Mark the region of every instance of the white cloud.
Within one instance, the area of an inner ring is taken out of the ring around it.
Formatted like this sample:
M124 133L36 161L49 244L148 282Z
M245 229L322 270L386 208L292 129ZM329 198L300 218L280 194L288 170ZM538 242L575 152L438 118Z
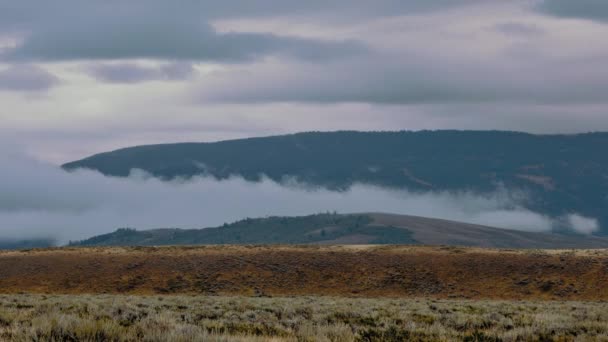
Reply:
M588 235L597 232L599 229L599 224L597 220L593 218L586 217L576 214L568 215L568 222L571 228L575 231L579 233Z

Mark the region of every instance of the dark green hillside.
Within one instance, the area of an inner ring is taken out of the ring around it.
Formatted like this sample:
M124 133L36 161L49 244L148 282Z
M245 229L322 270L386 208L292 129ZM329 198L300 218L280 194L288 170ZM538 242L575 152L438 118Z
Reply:
M65 169L87 168L97 170L107 175L127 176L132 169L142 169L160 178L188 177L203 175L224 179L234 175L257 182L262 174L279 183L287 177L294 177L304 183L341 190L346 189L355 183L364 183L422 191L435 190L470 190L481 192L494 190L500 184L510 189L523 189L533 195L528 208L552 216L558 216L574 212L601 219L604 227L608 227L608 154L603 152L608 145L608 133L596 133L573 135L534 135L522 133L490 131L358 132L344 132L324 133L318 132L207 143L187 143L133 147L97 155L64 165Z
M230 224L226 224L220 227L203 229L162 229L142 231L127 228L119 229L112 233L98 236L79 242L72 243L72 245L90 246L111 245L115 246L128 245L185 245L208 244L301 244L326 242L341 238L349 237L363 243L379 244L394 243L405 244L414 242L407 230L391 227L384 227L372 228L368 226L371 222L371 217L364 215L350 215L320 214L301 217L273 217L257 219L246 219Z

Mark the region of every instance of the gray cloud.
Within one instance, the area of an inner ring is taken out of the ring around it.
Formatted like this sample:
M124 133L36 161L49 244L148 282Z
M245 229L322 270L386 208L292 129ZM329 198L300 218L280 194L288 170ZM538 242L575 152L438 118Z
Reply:
M300 186L284 187L272 182L250 183L237 178L220 182L205 177L186 182L164 182L136 172L128 179L109 178L93 172L85 171L67 173L56 167L36 162L18 155L3 153L0 158L3 166L0 170L0 239L13 239L40 237L53 237L63 242L111 231L118 227L130 226L142 229L164 227L208 227L247 217L257 217L269 215L301 215L334 210L345 213L352 212L381 211L443 218L507 228L536 231L551 230L551 219L524 209L517 204L527 199L520 194L501 191L481 196L465 192L459 193L436 192L422 193L411 193L404 191L390 191L368 186L356 185L347 193L305 189ZM585 229L589 227L588 222L579 219L576 223Z
M285 15L318 14L330 16L347 16L361 17L394 16L417 13L450 9L456 7L482 3L484 0L436 0L432 1L418 0L380 0L372 2L364 0L335 0L330 2L321 0L302 1L294 0L277 1L271 0L263 0L252 2L245 0L230 0L226 1L207 1L201 6L210 11L210 15L217 17L240 17Z
M603 0L543 0L537 7L538 10L544 13L558 17L587 19L601 21L608 21L608 2Z
M536 35L541 34L545 32L536 25L526 23L516 22L504 22L506 23L501 23L494 26L494 29L498 31L506 34L515 35Z
M112 83L136 83L155 80L167 80L171 81L184 80L191 78L195 71L191 63L185 62L175 62L152 67L150 66L143 66L132 63L106 63L94 64L86 69L95 78L102 81Z
M243 62L269 55L278 55L309 60L325 59L348 55L365 51L363 44L353 41L338 41L289 37L266 33L231 32L219 33L208 22L213 15L231 14L227 10L231 8L242 15L248 14L236 4L232 7L210 3L186 2L179 6L162 1L140 2L120 2L116 1L85 3L68 0L61 0L50 4L27 1L18 4L8 1L0 1L0 28L19 33L23 41L14 48L4 52L4 59L25 60L128 59L133 58L182 59L229 62Z
M519 103L540 104L606 103L607 99L605 95L608 90L608 70L597 70L597 65L588 61L560 60L531 57L526 60L514 60L508 57L498 57L488 61L462 59L455 55L438 56L409 54L402 55L383 55L367 56L346 62L320 65L308 65L286 66L266 65L251 69L217 73L215 77L206 79L198 93L203 100L227 103L292 102L334 103L347 102L390 104L502 103L507 104Z
M87 24L52 28L31 33L21 45L4 53L4 58L11 60L50 61L92 59L128 59L143 58L166 59L180 59L225 62L230 63L246 62L270 55L278 55L307 60L321 60L361 53L365 51L363 44L352 41L326 41L292 37L284 37L271 34L245 33L219 33L208 27L189 27L185 25L150 27L134 25L127 27L120 23L106 22L104 26Z
M329 2L321 0L300 1L296 0L259 0L254 2L246 0L205 0L199 1L189 0L180 2L179 6L164 0L134 1L124 2L115 0L100 2L84 2L76 0L59 0L48 3L32 0L13 1L9 0L0 0L0 27L15 30L24 30L49 25L55 20L62 19L61 25L69 26L76 21L81 20L92 24L104 21L111 21L124 24L129 22L148 21L152 27L178 25L182 22L204 21L228 18L242 18L311 15L338 18L345 17L362 18L360 17L372 18L380 16L395 16L450 9L469 5L487 3L500 3L500 0L437 0L433 1L419 0L379 0L372 2L365 0L336 0Z
M307 20L334 21L358 21L380 17L405 15L446 10L475 4L500 3L496 0L441 0L431 1L415 0L407 1L389 0L367 1L363 0L311 1L287 0L283 1L267 0L253 1L241 0L226 0L184 1L177 5L164 0L136 1L107 1L85 2L73 0L59 0L47 3L31 0L14 1L0 0L0 29L6 32L12 32L23 40L20 45L4 54L4 58L35 60L114 59L138 58L183 59L229 62L240 62L274 54L313 60L351 55L366 50L362 44L354 41L335 41L330 37L326 39L309 39L266 33L231 32L218 34L211 25L213 20L286 16L295 18L306 16Z
M39 67L34 65L21 65L20 64L10 66L6 69L0 70L0 90L11 91L17 91L34 92L47 90L59 83L59 79L54 75Z

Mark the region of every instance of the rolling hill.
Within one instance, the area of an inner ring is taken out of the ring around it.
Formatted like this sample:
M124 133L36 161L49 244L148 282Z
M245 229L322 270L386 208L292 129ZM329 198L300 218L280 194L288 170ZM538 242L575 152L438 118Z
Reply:
M349 244L353 245L378 244L442 245L511 248L608 248L608 239L604 238L515 231L444 220L410 216L372 213L347 215L323 214L299 217L272 217L257 219L248 219L214 228L198 229L163 229L139 231L132 229L119 229L115 232L90 238L79 242L72 242L71 246L150 246L175 245L248 244Z
M574 212L599 219L603 230L598 234L608 234L608 154L602 153L603 148L608 145L608 133L595 133L572 135L535 135L523 133L491 131L357 132L317 132L206 143L188 143L140 146L100 154L62 165L67 170L82 168L97 170L106 175L125 177L134 169L140 169L163 179L203 175L223 179L238 175L249 181L258 181L265 177L277 182L295 179L303 183L342 191L357 183L371 184L393 188L405 188L415 191L471 191L480 193L493 191L499 187L522 190L530 194L530 200L524 205L529 209L553 217L560 217Z

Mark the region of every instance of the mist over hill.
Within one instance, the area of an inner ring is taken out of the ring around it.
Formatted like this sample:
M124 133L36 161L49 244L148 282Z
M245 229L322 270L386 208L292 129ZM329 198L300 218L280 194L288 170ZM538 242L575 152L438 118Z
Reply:
M259 182L251 182L237 176L220 180L207 176L197 176L186 180L180 179L169 181L144 175L140 172L128 177L113 177L89 170L65 171L55 165L44 163L10 151L0 154L0 197L0 240L32 240L51 238L61 244L111 232L120 227L136 227L140 229L153 229L163 227L197 228L214 227L251 217L284 216L299 216L328 211L341 213L386 212L430 217L524 231L549 232L557 222L553 218L521 207L529 198L520 192L510 192L503 189L487 194L477 194L470 191L447 191L417 192L358 183L344 191L334 191L320 187L312 189L306 184L290 182L283 184L265 178ZM568 222L577 217L576 224L567 225L574 232L589 234L596 230L595 220L569 214Z
M220 180L239 176L248 181L259 182L266 178L282 184L296 183L342 191L360 183L421 193L444 191L470 191L474 193L490 193L502 188L524 193L526 198L523 205L526 209L556 218L557 228L575 224L593 231L593 218L600 221L600 234L608 234L608 155L601 152L604 146L608 146L608 133L595 133L572 135L535 135L515 132L483 131L357 132L344 131L340 132L315 132L207 143L187 143L139 146L96 155L63 165L67 171L82 168L97 170L106 175L126 177L136 168L161 179L190 178L196 176L210 176ZM585 221L584 217L570 217L574 212L592 219Z

